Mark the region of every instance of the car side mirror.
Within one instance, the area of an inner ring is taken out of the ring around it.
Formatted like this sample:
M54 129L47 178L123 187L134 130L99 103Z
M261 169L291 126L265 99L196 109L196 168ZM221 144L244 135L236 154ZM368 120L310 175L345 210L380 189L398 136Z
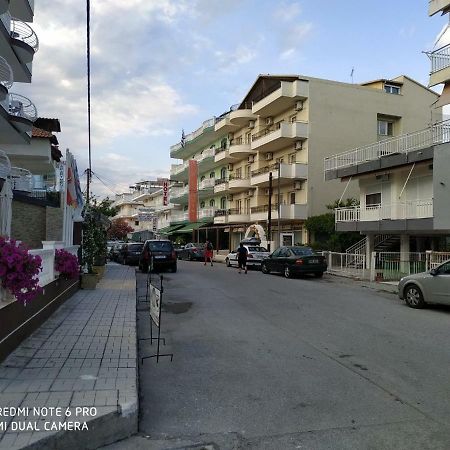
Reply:
M431 274L429 275L436 276L438 275L438 271L435 269L431 269L429 273Z

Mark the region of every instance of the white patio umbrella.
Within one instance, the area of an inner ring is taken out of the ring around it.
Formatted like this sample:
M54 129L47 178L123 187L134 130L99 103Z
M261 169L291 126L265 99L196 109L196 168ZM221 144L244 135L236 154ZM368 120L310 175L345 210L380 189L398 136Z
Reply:
M12 208L12 202L13 194L10 181L7 177L4 183L2 189L0 193L0 236L10 236L11 230Z

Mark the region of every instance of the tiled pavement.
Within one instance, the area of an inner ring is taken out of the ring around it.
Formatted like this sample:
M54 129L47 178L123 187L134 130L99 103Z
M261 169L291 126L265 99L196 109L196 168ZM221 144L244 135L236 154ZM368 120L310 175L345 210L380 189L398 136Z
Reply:
M0 449L31 448L93 448L125 437L137 431L137 414L138 408L136 354L136 313L135 268L126 266L108 265L105 275L95 290L80 290L60 307L41 327L21 344L0 366ZM78 426L81 431L64 431Z

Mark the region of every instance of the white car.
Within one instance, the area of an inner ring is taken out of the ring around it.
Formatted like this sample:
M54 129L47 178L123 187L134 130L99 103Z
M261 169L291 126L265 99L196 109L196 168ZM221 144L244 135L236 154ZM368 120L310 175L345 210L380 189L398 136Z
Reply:
M247 259L247 267L252 268L261 268L261 261L271 253L264 247L263 247L258 243L244 243L244 247L248 250ZM227 255L225 260L227 267L238 266L238 254L236 249L231 252Z
M398 295L400 299L404 299L408 306L415 308L422 308L428 303L438 303L450 305L450 259L429 272L420 273L407 276L401 279L398 286Z

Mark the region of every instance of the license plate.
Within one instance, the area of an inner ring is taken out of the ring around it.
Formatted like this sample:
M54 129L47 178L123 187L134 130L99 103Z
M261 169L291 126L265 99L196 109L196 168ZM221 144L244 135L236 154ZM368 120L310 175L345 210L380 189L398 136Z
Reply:
M156 259L165 259L165 256L163 255L158 255L153 257Z
M317 259L310 259L309 262L311 264L318 264L319 262L319 260Z

